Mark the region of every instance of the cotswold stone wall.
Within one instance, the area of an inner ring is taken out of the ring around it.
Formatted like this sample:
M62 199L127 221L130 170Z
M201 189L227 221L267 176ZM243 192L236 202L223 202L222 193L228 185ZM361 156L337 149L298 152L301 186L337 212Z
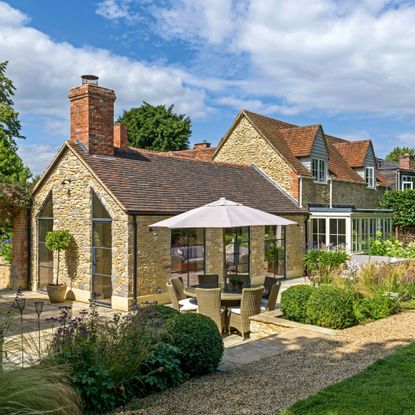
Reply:
M286 268L287 278L292 278L299 277L304 275L304 254L306 243L305 239L306 235L305 226L305 216L301 215L285 215L284 217L297 223L297 225L291 225L286 227Z
M359 208L373 209L378 208L382 195L386 189L380 186L375 189L366 188L368 187L364 184L355 183L333 180L332 189L332 205L353 205ZM311 179L303 179L303 204L305 208L309 203L318 204L322 204L329 207L330 199L330 187L329 183L325 184L316 183Z
M115 201L79 160L70 150L66 150L60 161L53 169L47 179L37 191L34 197L31 221L32 221L32 289L36 290L38 285L38 264L37 260L38 244L38 237L37 218L49 194L52 194L54 229L68 229L74 237L74 244L66 253L61 255L60 266L60 280L67 283L70 290L68 296L85 302L90 298L92 267L92 200L91 189L95 192L112 217L112 240L113 248L112 277L113 297L127 298L129 294L128 274L132 259L128 247L128 240L130 232L128 217ZM55 275L57 267L57 253L54 257Z
M2 257L0 255L0 290L3 289L10 288L10 279L11 267L9 263Z
M293 185L292 169L288 164L259 134L246 118L242 117L214 159L216 161L250 165L254 163L283 189L287 192L292 195Z

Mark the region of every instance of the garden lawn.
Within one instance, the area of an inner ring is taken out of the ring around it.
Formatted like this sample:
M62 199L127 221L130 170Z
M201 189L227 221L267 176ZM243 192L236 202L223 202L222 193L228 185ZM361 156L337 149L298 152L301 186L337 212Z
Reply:
M376 362L359 374L333 385L306 399L298 402L281 414L286 415L363 415L367 414L388 415L396 415L415 414L415 342L399 349L391 355Z

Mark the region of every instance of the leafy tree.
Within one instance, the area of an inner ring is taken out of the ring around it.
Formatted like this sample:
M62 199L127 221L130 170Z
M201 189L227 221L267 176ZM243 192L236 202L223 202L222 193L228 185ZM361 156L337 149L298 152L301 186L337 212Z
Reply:
M135 147L161 151L167 151L184 150L189 148L189 138L191 134L191 118L183 114L175 114L173 105L167 107L163 105L154 106L144 101L142 106L125 111L117 121L128 126L128 141L130 146Z
M17 112L13 108L13 99L15 88L12 81L6 77L6 70L8 62L0 62L0 243L5 239L10 238L12 228L11 223L14 212L18 209L28 206L29 200L29 194L27 185L27 181L31 174L17 153L17 145L15 139L24 138L20 133L21 127Z
M389 161L399 162L401 156L406 154L415 155L415 148L405 147L400 147L398 146L393 149L385 158L388 162Z
M415 190L408 190L402 191L396 190L392 190L384 193L382 198L381 207L389 209L393 209L393 225L398 226L404 227L415 226Z

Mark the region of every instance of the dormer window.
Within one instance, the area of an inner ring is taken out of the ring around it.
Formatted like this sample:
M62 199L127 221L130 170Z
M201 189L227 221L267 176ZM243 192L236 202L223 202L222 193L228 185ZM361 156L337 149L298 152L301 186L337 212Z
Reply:
M374 167L366 167L365 170L365 180L368 187L373 188L375 187L375 171Z
M327 179L327 161L323 159L313 158L312 161L312 172L314 180L315 181L321 183L326 183Z

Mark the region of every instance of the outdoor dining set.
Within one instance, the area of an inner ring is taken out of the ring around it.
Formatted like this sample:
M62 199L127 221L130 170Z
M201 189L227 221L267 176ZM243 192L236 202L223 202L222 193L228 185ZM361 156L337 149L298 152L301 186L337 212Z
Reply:
M230 334L232 328L237 330L245 340L250 331L250 317L266 311L271 311L275 309L278 295L281 286L281 282L277 279L272 277L265 277L264 285L250 285L249 276L240 276L246 277L239 291L225 283L219 283L219 275L198 275L198 285L186 287L181 278L171 278L166 285L169 293L172 305L175 309L181 312L196 312L210 317L216 324L220 332L224 332Z

